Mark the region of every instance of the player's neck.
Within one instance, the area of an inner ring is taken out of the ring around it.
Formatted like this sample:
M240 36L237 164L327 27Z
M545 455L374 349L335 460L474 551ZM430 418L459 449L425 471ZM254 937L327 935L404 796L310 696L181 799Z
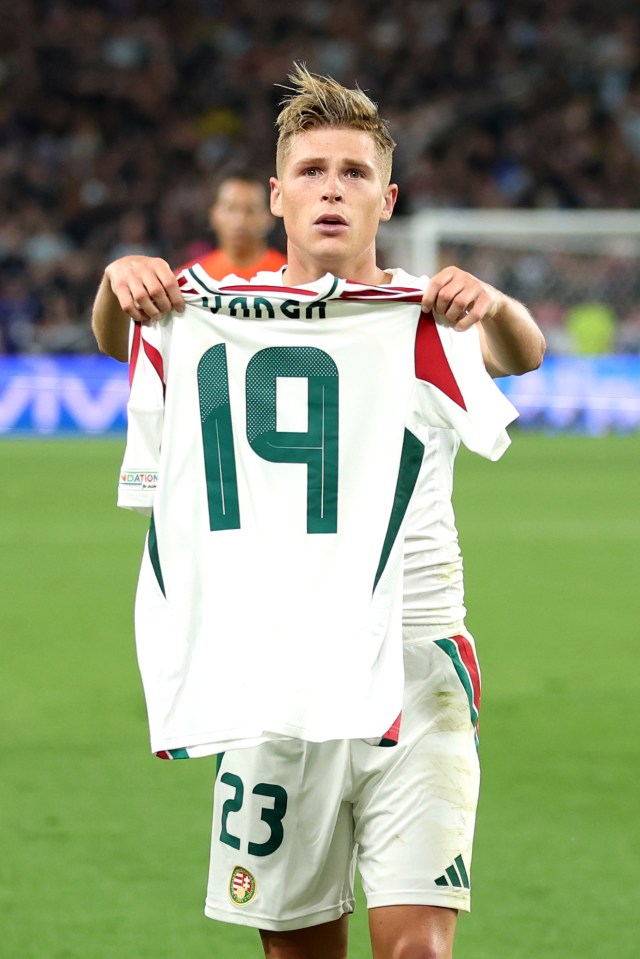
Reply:
M283 275L284 285L293 286L314 282L329 272L335 276L366 285L375 286L389 284L393 276L379 268L375 261L375 250L360 259L326 258L319 258L306 255L295 248L289 242L287 253L287 266Z

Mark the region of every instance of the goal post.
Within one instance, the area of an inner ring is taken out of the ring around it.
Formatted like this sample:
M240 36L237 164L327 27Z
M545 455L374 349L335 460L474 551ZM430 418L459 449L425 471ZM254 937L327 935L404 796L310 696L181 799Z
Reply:
M438 208L395 219L381 226L379 236L380 266L389 267L401 266L416 275L433 275L448 265L457 265L528 305L547 338L547 357L540 372L509 378L501 384L519 408L522 422L563 429L576 428L598 433L613 429L626 432L640 430L640 211L468 210Z
M576 285L580 285L581 268L594 264L597 259L615 260L637 273L635 262L640 255L640 211L464 210L453 208L438 208L395 219L381 226L379 240L389 265L400 263L411 273L432 275L451 262L467 270L477 262L488 264L491 274L518 274L517 266L522 264L523 257L537 256L551 261L556 257L574 258L576 263ZM582 275L588 289L593 289L594 273L591 269ZM535 277L529 277L531 286L536 290ZM537 282L538 290L544 293L544 286Z

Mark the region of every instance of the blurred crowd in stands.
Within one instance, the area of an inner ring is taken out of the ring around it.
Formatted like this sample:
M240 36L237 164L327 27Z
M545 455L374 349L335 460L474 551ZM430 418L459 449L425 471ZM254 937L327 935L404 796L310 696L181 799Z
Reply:
M81 352L95 349L89 326L90 304L105 264L121 254L135 252L163 256L176 266L213 242L205 223L212 181L225 163L243 161L273 174L274 120L292 60L304 60L310 69L362 87L379 102L398 142L394 175L401 188L398 216L431 207L640 209L640 8L637 1L561 0L334 0L179 0L2 0L0 47L0 353ZM639 316L621 316L615 302L607 305L611 329L606 348L640 353ZM543 323L556 325L557 350L568 349L563 300L550 294Z

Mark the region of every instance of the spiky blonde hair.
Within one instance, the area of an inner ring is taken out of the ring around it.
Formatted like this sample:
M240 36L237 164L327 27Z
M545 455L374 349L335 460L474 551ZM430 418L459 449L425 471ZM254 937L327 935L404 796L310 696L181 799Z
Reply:
M279 132L276 153L277 174L281 175L294 136L305 131L326 127L346 127L369 132L373 138L380 165L381 177L385 186L390 182L393 151L396 145L389 132L387 122L379 116L377 105L359 88L348 89L332 78L310 73L304 63L294 63L293 72L288 76L291 92L281 101L282 107L275 123Z

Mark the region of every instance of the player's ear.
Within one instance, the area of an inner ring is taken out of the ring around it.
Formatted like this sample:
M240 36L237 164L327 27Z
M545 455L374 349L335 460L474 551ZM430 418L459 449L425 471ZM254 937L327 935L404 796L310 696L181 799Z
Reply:
M270 189L270 208L273 215L279 217L283 217L282 208L282 202L280 181L275 177L271 177L269 181Z
M387 188L383 196L383 203L380 220L387 221L391 218L398 194L398 185L391 183Z

